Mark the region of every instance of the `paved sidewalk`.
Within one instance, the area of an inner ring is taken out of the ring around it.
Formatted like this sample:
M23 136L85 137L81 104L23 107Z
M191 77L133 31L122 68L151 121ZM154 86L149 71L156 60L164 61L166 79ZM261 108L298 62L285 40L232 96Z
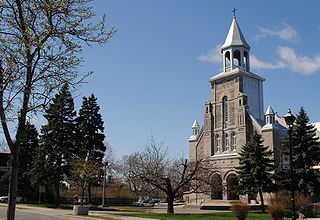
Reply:
M19 204L16 208L16 220L26 220L35 219L44 220L51 219L72 220L76 220L74 219L81 220L99 220L103 219L98 217L108 217L114 220L156 220L152 219L134 217L120 216L121 212L117 212L99 211L89 211L89 216L73 216L73 210L67 209L56 209L37 207L28 206L28 205ZM5 219L6 213L6 205L0 205L0 219ZM120 215L115 215L115 213L120 214ZM93 217L97 216L97 218Z

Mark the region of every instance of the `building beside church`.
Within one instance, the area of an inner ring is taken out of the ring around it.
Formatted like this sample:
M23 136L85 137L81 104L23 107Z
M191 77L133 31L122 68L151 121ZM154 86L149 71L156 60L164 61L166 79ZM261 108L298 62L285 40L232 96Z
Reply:
M234 16L228 33L225 41L221 48L221 53L223 66L222 71L209 79L211 87L211 100L204 102L204 113L203 126L200 127L197 121L194 121L192 128L192 135L189 139L190 151L190 160L193 161L200 159L204 159L208 163L211 170L210 177L212 185L210 199L219 199L228 200L239 199L233 190L236 173L236 167L239 165L238 154L247 142L255 130L261 134L264 141L264 145L269 147L274 153L274 158L278 170L288 165L288 160L287 156L282 154L281 149L281 140L287 136L287 129L284 119L278 116L270 105L264 110L263 93L263 84L265 79L250 71L250 46L246 41L244 36L240 29L235 16Z

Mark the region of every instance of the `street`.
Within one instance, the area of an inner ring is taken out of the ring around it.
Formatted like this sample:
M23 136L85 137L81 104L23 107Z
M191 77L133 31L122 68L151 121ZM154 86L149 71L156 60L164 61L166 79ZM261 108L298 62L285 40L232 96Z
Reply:
M56 219L61 220L80 219L89 219L84 217L74 216L72 214L72 210L53 209L41 208L18 207L16 210L16 220L54 220ZM0 206L0 219L2 220L6 218L6 212L7 208L4 206Z

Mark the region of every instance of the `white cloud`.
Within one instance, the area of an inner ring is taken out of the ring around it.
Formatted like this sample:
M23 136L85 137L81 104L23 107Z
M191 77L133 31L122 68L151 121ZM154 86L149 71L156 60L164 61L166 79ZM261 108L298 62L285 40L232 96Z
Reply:
M295 72L297 72L304 75L310 75L320 71L320 55L315 55L317 56L312 57L297 55L295 51L292 48L279 46L277 50L278 55L281 61L285 64L286 68L288 68Z
M257 41L264 38L271 36L275 36L283 40L290 41L295 41L299 39L298 35L296 30L287 24L286 23L282 23L281 25L274 28L275 29L270 29L262 27L260 27L258 28L259 32L256 37L256 39Z
M220 44L218 45L214 48L211 49L207 54L199 56L198 59L198 60L207 62L216 63L221 63L222 61L221 49L222 45Z
M250 57L250 64L252 68L259 69L276 69L283 68L286 66L281 62L274 63L268 62L266 62L259 59L256 56L252 55Z
M260 59L253 55L250 55L250 64L253 69L288 69L303 75L311 75L320 72L320 54L312 57L297 54L293 48L283 46L279 46L275 52L277 55L275 58L276 61L270 62L272 61L264 61ZM216 47L210 50L208 54L202 55L198 57L198 60L206 62L217 63L222 64L222 56L220 51L221 45L217 45Z

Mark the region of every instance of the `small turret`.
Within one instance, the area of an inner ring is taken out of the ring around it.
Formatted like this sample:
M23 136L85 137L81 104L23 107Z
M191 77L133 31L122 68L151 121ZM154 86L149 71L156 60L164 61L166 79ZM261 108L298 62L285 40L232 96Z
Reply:
M199 125L197 121L198 120L195 120L192 126L192 134L189 139L189 141L196 140L197 137L199 133L200 129Z
M275 114L271 106L269 105L265 114L266 125L273 124L275 123Z

